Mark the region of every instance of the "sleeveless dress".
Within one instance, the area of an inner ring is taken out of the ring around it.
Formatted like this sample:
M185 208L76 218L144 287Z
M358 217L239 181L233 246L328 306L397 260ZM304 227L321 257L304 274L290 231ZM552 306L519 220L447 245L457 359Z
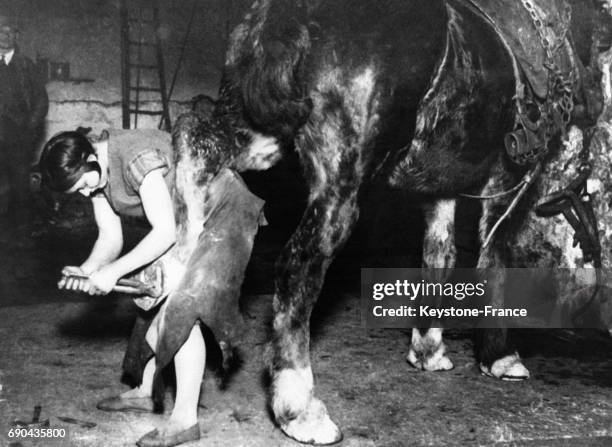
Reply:
M250 192L240 176L232 170L224 169L205 185L199 187L204 207L195 206L201 213L177 213L179 233L174 247L159 260L167 276L174 276L165 282L170 288L164 292L165 298L161 304L148 311L139 312L123 363L123 370L139 384L142 379L142 373L147 361L155 354L144 338L154 318L160 311L162 332L155 348L156 367L157 374L172 361L173 357L189 336L192 327L196 324L202 324L210 330L221 347L224 363L228 361L232 354L230 350L241 342L244 331L244 323L239 308L239 299L244 276L259 225L264 224L263 209L264 201ZM194 243L184 236L181 228L193 226L198 225L199 233ZM175 189L174 200L177 205L179 195ZM181 264L177 274L175 264ZM188 257L183 261L186 252Z
M107 199L112 208L118 215L143 218L145 217L141 199L139 193L139 189L144 178L152 170L161 169L167 186L172 191L175 176L174 169L171 135L164 131L149 129L135 130L108 130L108 151L109 177L108 182L102 192Z
M171 135L160 130L138 130L110 130L108 141L109 167L109 181L103 192L115 212L123 216L144 217L144 212L138 190L145 176L154 169L161 169L172 196L177 216L178 235L176 244L154 264L161 264L166 276L171 277L160 304L149 310L139 309L123 362L124 372L139 384L142 380L142 373L147 361L155 354L144 338L154 318L160 311L162 332L155 348L156 366L156 396L159 396L160 371L169 363L188 337L194 324L204 324L212 333L221 346L236 346L242 338L244 326L238 302L246 268L251 254L255 235L260 224L265 224L263 209L264 201L250 192L240 176L232 170L223 169L205 185L188 185L189 191L184 191L185 186L177 187L177 174L174 163ZM190 241L182 229L196 226L199 233L195 242ZM186 199L204 203L184 203ZM189 213L184 212L185 208L197 210Z

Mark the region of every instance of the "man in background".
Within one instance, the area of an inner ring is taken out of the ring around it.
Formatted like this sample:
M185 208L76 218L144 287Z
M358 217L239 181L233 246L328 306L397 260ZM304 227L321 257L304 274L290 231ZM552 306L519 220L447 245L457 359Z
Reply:
M31 200L29 196L30 168L36 143L42 131L48 108L48 98L45 86L33 62L20 53L17 43L18 30L14 20L0 12L0 175L8 187L8 196L7 207L0 208L0 215L6 215L6 223L0 229L0 238L18 242L28 237L28 224L32 216L30 216Z

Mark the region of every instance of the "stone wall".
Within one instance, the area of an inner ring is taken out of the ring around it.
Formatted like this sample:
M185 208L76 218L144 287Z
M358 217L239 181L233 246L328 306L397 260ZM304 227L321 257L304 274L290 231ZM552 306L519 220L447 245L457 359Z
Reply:
M20 46L23 52L34 60L40 57L55 62L65 62L70 64L70 78L89 79L94 82L51 82L47 85L50 101L46 130L39 146L51 136L59 131L83 126L91 127L96 131L111 127L121 127L120 29L119 0L1 0L0 11L17 19L20 29ZM190 99L201 92L215 98L223 62L228 30L236 23L248 1L238 0L160 0L161 28L159 32L163 42L168 87L173 77L184 41L184 55L171 99L171 115L172 119L188 108ZM157 127L159 117L139 117L138 128ZM160 109L158 98L144 95L146 107ZM127 0L133 11L137 11L141 0ZM190 18L192 22L189 34L185 38Z

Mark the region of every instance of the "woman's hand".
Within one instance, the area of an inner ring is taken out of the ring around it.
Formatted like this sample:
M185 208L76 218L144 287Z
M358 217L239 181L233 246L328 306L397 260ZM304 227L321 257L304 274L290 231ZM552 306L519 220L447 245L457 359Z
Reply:
M85 286L87 279L83 278L77 278L74 276L86 276L85 272L80 267L76 266L66 266L61 270L62 277L58 283L58 288L62 289L78 291L82 291Z
M111 292L116 283L120 279L121 275L117 273L111 264L96 271L89 276L88 287L85 291L91 295L105 295Z

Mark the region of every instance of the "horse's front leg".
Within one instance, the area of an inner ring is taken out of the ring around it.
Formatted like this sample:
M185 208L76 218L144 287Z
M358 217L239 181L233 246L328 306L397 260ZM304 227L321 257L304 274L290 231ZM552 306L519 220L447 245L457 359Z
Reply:
M273 362L271 366L272 379L272 409L281 429L289 436L301 442L317 444L325 444L339 441L342 436L340 431L328 416L325 405L314 396L313 377L309 355L310 323L311 311L320 293L326 272L338 248L347 238L359 214L355 194L339 195L337 190L329 187L312 199L298 228L293 235L278 261L276 291L273 302L274 314Z
M455 215L456 201L452 199L441 199L432 204L425 205L425 219L426 227L424 239L423 258L423 269L435 269L426 271L426 279L432 281L444 281L448 276L455 265L456 259L455 234ZM449 370L453 368L452 362L445 354L445 347L442 336L443 328L435 328L421 329L413 328L411 345L407 360L413 367L428 371Z

